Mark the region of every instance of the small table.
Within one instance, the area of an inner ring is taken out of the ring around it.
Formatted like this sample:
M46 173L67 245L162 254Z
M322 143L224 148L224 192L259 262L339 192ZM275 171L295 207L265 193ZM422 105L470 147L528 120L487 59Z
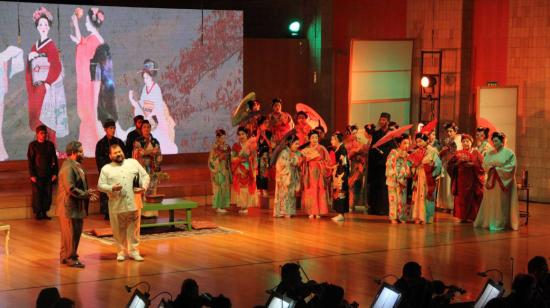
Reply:
M518 184L517 187L518 191L525 191L526 193L526 211L520 211L520 217L524 217L526 218L525 225L528 225L529 216L530 216L529 210L530 198L529 194L530 190L530 185L527 185L525 186L521 184Z
M186 200L179 198L168 198L170 199L165 199L160 203L149 203L145 202L142 211L157 210L161 211L165 210L169 210L169 222L164 222L144 224L141 225L142 228L162 226L174 226L177 224L186 224L188 232L192 230L191 221L191 210L198 206L197 202ZM175 221L174 210L184 209L186 212L186 219L184 220Z

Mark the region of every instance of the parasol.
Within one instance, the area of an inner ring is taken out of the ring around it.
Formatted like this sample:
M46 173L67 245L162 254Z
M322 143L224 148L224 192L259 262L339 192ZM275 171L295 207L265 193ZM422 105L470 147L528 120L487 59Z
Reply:
M279 144L275 147L270 155L270 166L274 165L276 162L280 153L287 145L287 141L291 135L296 134L296 129L292 129L284 135Z
M256 98L256 96L255 92L251 92L245 96L239 103L237 107L233 112L231 116L232 125L235 126L242 122L242 120L246 118L249 112L248 107L248 101L257 99Z
M488 135L489 139L491 139L491 135L493 132L498 131L495 125L485 118L480 117L478 118L477 119L477 127L485 127L489 128L489 132Z
M306 121L314 130L317 126L322 126L326 134L328 131L327 126L324 120L314 109L307 105L302 103L297 103L295 107L297 113L301 111L305 112L308 116L308 117Z
M436 129L438 121L436 120L438 119L434 119L424 126L422 128L420 131L421 133L428 134L435 129Z
M392 140L393 138L401 136L401 135L409 130L413 125L409 124L392 131L389 132L385 135L372 146L373 148L377 148L386 143Z

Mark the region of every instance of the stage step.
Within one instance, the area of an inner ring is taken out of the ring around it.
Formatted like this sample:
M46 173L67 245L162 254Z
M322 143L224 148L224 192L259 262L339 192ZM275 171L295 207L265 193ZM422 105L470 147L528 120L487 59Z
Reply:
M170 180L162 180L156 193L165 194L167 198L173 197L196 198L201 205L211 198L212 191L210 179L210 172L207 165L208 153L195 153L191 154L164 155L161 169L169 174ZM31 198L31 186L29 177L27 161L9 161L0 163L0 219L20 219L32 217ZM88 180L91 187L96 187L99 175L94 159L86 158L82 164L88 174ZM96 202L91 205L90 213L96 213L99 206ZM53 199L55 204L55 192L57 188L55 186Z

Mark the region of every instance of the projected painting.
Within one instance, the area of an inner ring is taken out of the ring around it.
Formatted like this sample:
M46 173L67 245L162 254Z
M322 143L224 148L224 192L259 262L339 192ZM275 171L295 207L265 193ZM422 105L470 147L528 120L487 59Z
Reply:
M81 6L32 3L0 2L0 160L26 159L27 144L34 139L34 128L42 124L48 126L48 135L61 153L70 140L82 141L86 156L92 157L98 140L105 134L102 124L106 119L116 120L117 137L125 140L128 133L133 130L133 116L141 114L152 124L154 137L158 139L164 154L203 152L210 150L216 128L225 128L231 139L234 135L230 122L230 114L242 97L242 11L187 10Z

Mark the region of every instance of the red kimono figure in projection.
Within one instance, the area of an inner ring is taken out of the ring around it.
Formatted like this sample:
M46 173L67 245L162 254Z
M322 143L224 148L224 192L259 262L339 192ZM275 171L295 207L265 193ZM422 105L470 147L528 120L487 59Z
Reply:
M484 170L482 166L483 162L483 158L480 152L472 146L474 140L470 135L462 134L462 145L463 149L456 152L448 163L448 171L451 178L451 187L454 198L454 216L458 218L463 222L470 221L474 221L477 215L483 196Z
M92 66L92 59L96 58L96 50L104 43L104 39L99 33L98 29L103 23L105 16L103 12L97 8L91 8L86 15L85 27L91 33L87 36L82 38L77 19L82 15L81 9L76 9L72 17L72 21L75 34L70 36L72 41L76 44L76 51L75 55L76 59L77 103L77 112L80 119L79 140L83 145L84 152L86 156L93 156L96 142L99 138L99 132L102 131L101 124L98 120L98 110L99 98L101 87L101 76L96 76L97 68L97 64ZM108 49L103 48L103 57ZM116 121L117 117L110 117Z
M68 124L66 108L66 101L63 84L63 80L62 65L60 59L60 55L54 41L47 37L53 20L52 14L46 8L42 7L33 13L33 18L36 27L40 35L40 39L32 47L29 53L26 74L26 83L28 94L29 122L30 129L34 131L38 126L43 124L47 126L49 140L55 143L56 137L56 132L61 137L68 135Z

